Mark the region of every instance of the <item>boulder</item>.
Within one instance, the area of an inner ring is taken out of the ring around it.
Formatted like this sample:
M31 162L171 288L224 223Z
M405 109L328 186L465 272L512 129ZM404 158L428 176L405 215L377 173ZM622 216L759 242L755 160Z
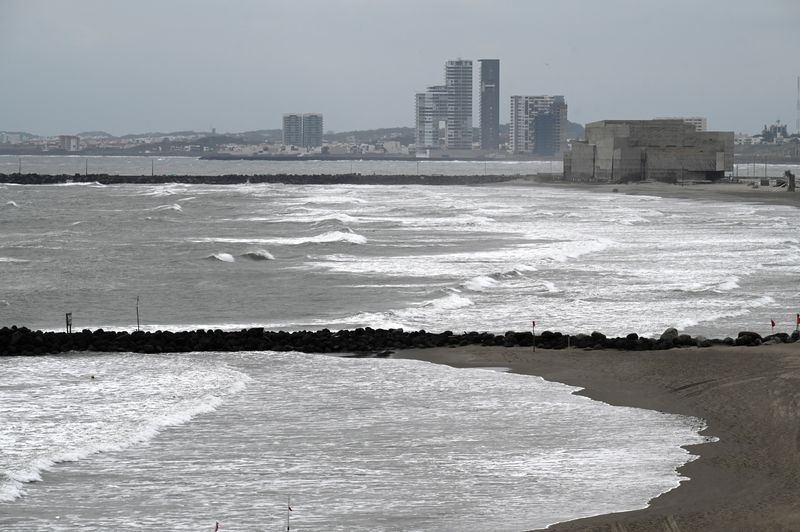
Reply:
M677 329L671 327L665 330L660 337L660 341L670 340L673 342L678 338L679 334Z

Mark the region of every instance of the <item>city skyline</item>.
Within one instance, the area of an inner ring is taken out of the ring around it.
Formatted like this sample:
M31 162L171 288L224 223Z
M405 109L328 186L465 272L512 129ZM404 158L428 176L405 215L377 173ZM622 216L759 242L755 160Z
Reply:
M710 129L754 132L778 120L795 130L798 64L794 53L800 42L792 23L800 18L800 4L789 0L771 0L764 3L715 0L701 3L679 0L651 5L630 0L570 1L556 5L515 0L490 2L443 0L432 3L414 0L402 5L368 3L362 0L276 2L234 1L223 8L212 2L100 2L65 3L48 0L6 0L0 7L0 62L6 82L0 92L0 130L53 135L103 130L116 135L132 132L195 130L242 131L280 128L285 109L313 109L325 113L327 128L338 131L414 125L407 98L441 77L441 62L453 58L498 58L503 65L500 117L508 117L510 94L564 94L570 101L570 120L583 124L604 119L646 119L662 116L706 116ZM297 17L302 17L306 39L295 38ZM476 90L472 108L479 109L479 94Z

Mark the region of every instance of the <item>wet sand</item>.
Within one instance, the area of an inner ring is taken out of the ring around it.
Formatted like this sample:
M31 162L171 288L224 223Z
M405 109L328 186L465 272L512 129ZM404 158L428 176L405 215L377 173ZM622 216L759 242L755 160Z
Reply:
M681 486L652 500L647 508L628 512L604 515L554 525L547 530L628 532L649 531L737 531L800 530L800 343L752 347L687 348L648 352L556 350L472 346L399 351L394 357L417 359L459 367L487 367L506 366L515 372L540 376L550 380L584 388L581 394L614 405L637 407L704 418L709 425L703 435L716 436L720 441L687 447L700 457L679 469L679 473L688 478Z

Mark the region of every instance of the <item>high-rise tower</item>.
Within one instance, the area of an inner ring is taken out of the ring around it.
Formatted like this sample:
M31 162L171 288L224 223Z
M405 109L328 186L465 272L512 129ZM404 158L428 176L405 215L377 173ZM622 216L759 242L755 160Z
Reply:
M422 149L440 149L445 139L447 112L447 90L445 86L430 86L425 92L416 94L416 147Z
M472 102L473 98L472 85L473 78L472 60L460 60L447 61L445 67L445 84L447 91L447 140L446 145L448 149L472 150L473 133L472 126Z
M499 59L480 59L480 143L481 149L496 150L499 146L499 106L500 102L499 93Z
M554 156L564 152L566 147L567 105L563 96L511 96L511 117L509 150L513 153L526 153L544 156Z
M322 146L323 132L323 115L319 113L307 113L302 115L302 135L303 147L308 148Z
M288 113L283 115L283 144L286 146L302 146L302 114Z

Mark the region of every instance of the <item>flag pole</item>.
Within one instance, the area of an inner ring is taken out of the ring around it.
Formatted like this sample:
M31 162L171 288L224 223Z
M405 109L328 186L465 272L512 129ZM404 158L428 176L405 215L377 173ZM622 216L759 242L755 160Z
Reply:
M287 498L287 526L286 528L287 532L290 531L290 520L291 504L290 495L288 495Z
M536 339L535 332L535 320L532 320L532 352L536 353L535 352L536 350L535 337Z

